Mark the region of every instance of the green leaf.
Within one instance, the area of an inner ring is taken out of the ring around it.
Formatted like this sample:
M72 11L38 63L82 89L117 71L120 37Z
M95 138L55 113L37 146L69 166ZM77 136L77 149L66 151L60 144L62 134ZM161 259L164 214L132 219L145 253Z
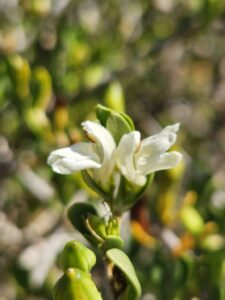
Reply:
M132 131L129 124L126 120L121 114L113 112L109 116L106 123L106 127L111 133L115 140L116 144L118 144L123 135L128 133Z
M174 280L178 283L180 287L186 283L190 275L193 268L193 259L190 254L186 254L182 256L174 262L174 266L175 268L173 274Z
M111 235L108 235L102 244L101 247L102 248L104 252L110 249L115 248L122 249L124 247L124 243L122 239L120 237Z
M70 268L76 268L83 271L87 273L89 273L96 262L96 257L93 251L86 247L82 244L79 242L73 240L66 243L63 250L61 254L61 265L63 270L65 271Z
M137 277L133 266L130 260L126 254L122 251L119 249L114 249L107 250L106 254L107 258L123 273L127 280L127 287L121 299L126 300L138 300L141 294L141 287Z
M108 108L101 105L97 105L96 108L96 115L102 126L106 127L111 133L114 138L116 143L118 144L120 140L123 135L132 131L135 130L134 124L131 118L123 112L119 113L113 110Z
M78 269L74 268L69 268L69 269L65 271L64 275L59 279L54 288L53 293L53 300L102 300L101 294L100 293L97 289L90 275Z
M131 131L134 131L135 130L135 126L133 120L126 114L122 112L120 112L120 115L126 120L130 127Z
M112 110L102 105L98 104L96 107L95 112L96 110L96 115L102 126L106 127L106 123L109 116L110 115Z
M67 214L70 221L75 228L90 241L96 243L96 240L92 235L90 231L87 226L87 220L89 216L93 215L97 215L97 211L96 210L91 204L83 202L77 202L79 203L75 203L69 207Z

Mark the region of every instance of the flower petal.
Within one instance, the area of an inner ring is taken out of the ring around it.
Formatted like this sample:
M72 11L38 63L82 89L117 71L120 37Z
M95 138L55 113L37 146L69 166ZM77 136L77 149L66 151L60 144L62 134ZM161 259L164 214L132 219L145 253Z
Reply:
M176 124L166 126L162 131L166 132L170 132L177 133L180 127L180 123L174 123Z
M97 170L95 170L94 174L95 178L100 180L103 184L107 181L111 174L115 164L114 154L116 146L113 138L109 131L106 128L99 124L94 122L88 121L82 123L83 128L89 140L97 144L97 152L101 160L101 169Z
M179 123L176 123L176 124L165 127L160 133L149 137L143 140L140 149L136 156L137 163L138 165L138 158L141 157L150 157L152 158L160 154L165 152L175 143L176 139L176 132L178 131L179 127Z
M141 174L146 175L147 175L156 171L168 169L175 167L180 161L182 158L182 154L178 153L180 152L173 151L172 152L166 153L161 154L152 158L153 157L145 157L139 158L138 170Z
M68 174L79 171L84 169L95 168L101 168L100 160L98 156L95 151L95 145L88 143L78 143L68 147L56 150L50 153L47 162L52 168L56 172L60 174Z
M134 131L124 135L121 139L118 146L116 154L117 165L121 172L127 180L137 185L144 185L146 181L146 177L137 172L135 168L134 161L134 154L137 150L139 148L140 142L140 132L136 131Z
M86 133L88 138L93 142L98 144L101 145L101 150L102 152L100 156L101 157L103 161L101 162L108 160L112 153L115 149L116 146L113 138L109 131L106 128L99 124L94 122L88 121L82 123L83 128Z

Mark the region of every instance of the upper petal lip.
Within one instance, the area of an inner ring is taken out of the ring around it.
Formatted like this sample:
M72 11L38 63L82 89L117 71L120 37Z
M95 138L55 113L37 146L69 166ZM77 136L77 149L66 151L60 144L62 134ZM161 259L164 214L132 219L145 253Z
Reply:
M111 134L106 128L99 124L94 122L88 121L82 123L83 128L87 135L90 140L96 143L96 154L97 152L101 161L101 168L98 168L100 169L94 171L94 175L96 179L102 183L104 185L108 180L112 173L113 169L115 165L115 157L114 152L115 154L116 145L114 140Z
M95 179L103 183L104 184L109 178L113 170L115 164L115 160L114 155L116 146L113 138L110 133L106 128L99 124L91 121L87 121L82 124L83 128L88 138L92 142L87 142L75 144L69 147L64 148L56 150L50 153L47 163L51 165L54 171L61 174L68 174L82 170L87 169L96 169L93 173Z

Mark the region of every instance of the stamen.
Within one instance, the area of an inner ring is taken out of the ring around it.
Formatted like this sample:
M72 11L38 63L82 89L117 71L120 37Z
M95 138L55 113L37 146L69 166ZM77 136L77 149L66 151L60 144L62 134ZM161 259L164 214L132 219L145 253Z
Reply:
M88 131L84 129L84 135L90 142L95 143L96 143L96 141L95 137L88 132Z

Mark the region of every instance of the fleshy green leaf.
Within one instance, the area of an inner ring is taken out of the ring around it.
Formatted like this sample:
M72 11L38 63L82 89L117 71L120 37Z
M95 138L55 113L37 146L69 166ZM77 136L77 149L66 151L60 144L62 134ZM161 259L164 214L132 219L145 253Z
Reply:
M114 112L112 112L109 116L106 123L106 127L110 132L114 138L114 139L117 145L123 135L132 131L129 124L126 120L121 114Z
M130 127L131 131L134 131L135 129L135 127L132 119L126 114L122 112L120 112L120 115L126 120Z
M111 133L114 138L116 143L118 144L120 140L123 135L132 131L135 130L134 124L132 120L129 116L124 113L119 113L113 110L108 108L101 105L97 105L96 110L96 115L102 125L108 129Z
M124 243L122 239L120 237L111 235L108 235L104 241L101 246L104 251L106 251L110 249L115 248L122 249L124 247Z
M107 258L123 273L127 280L127 287L121 299L126 300L138 300L141 294L141 287L137 277L133 266L130 260L126 254L122 251L119 249L114 249L107 250L106 254Z
M75 203L69 207L68 212L68 217L73 226L84 236L90 241L96 243L96 239L92 236L90 231L87 226L87 220L89 216L93 215L97 215L97 211L96 210L91 204L83 202L77 202L79 203Z
M106 123L108 118L111 113L111 109L108 108L102 105L98 104L96 107L96 115L102 126L106 127Z

